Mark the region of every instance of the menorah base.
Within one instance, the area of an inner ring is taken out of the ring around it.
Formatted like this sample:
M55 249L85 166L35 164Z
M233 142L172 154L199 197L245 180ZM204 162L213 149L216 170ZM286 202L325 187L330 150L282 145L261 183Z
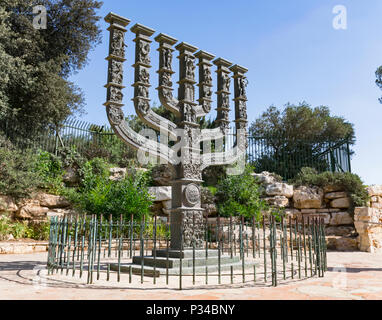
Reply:
M227 271L236 270L243 268L243 263L239 256L234 256L232 257L228 254L221 254L219 258L219 251L210 249L206 255L206 250L202 249L203 250L182 250L167 250L156 250L156 256L153 255L144 257L138 256L133 257L132 263L120 265L120 272L141 275L143 270L143 276L155 277L159 277L167 274L171 276L180 275L205 274L206 270L211 275L219 271L227 273ZM244 268L253 267L254 263L253 261L244 261ZM118 264L115 263L110 265L110 269L114 271L118 271Z

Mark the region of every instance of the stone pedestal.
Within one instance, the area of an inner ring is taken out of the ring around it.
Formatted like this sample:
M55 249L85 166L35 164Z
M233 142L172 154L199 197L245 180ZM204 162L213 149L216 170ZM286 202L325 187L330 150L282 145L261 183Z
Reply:
M242 262L238 256L231 257L226 254L219 256L219 250L208 249L208 257L206 254L206 250L181 250L171 250L168 251L168 259L167 256L167 250L156 250L156 256L154 260L154 255L141 257L139 256L133 257L133 260L131 264L121 264L120 268L121 272L129 273L131 269L131 274L141 274L142 270L142 258L143 260L143 272L145 276L159 277L160 275L164 275L168 272L169 275L180 275L180 265L182 265L181 271L182 275L192 275L195 269L195 274L204 274L207 267L208 273L217 272L219 269L219 258L220 260L220 271L235 270L242 268L243 266ZM118 264L111 264L111 270L118 271ZM253 266L253 262L246 262L244 266L248 267Z

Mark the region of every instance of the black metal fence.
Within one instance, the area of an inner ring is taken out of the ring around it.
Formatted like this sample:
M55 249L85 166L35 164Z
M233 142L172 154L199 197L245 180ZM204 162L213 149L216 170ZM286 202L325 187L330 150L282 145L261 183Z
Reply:
M330 142L296 141L279 138L267 138L248 136L247 160L254 165L257 172L268 171L276 173L282 176L284 180L292 178L299 172L302 167L313 167L319 172L329 171L336 172L351 172L351 154L349 141ZM134 151L125 144L117 137L109 126L100 126L77 120L68 120L59 128L48 130L36 139L29 141L21 140L22 148L30 147L55 153L61 147L74 147L80 152L90 156L94 155L99 156L112 152L134 157ZM0 124L0 129L14 141L17 141L17 127ZM225 143L228 148L233 146L235 140L234 129L232 129Z
M147 284L155 285L159 284L180 289L203 285L243 284L276 286L280 283L317 276L322 278L327 268L325 229L323 220L319 218L307 218L303 220L271 216L267 218L263 217L260 221L228 218L218 218L214 225L209 224L207 218L198 226L194 225L193 229L203 227L204 237L201 245L196 246L194 239L191 248L185 248L182 239L179 251L171 248L171 237L169 225L154 217L152 221L135 221L131 219L104 220L94 216L52 218L51 223L47 266L49 275L58 274L71 276L78 281L85 280L89 285L97 280L101 282L122 282L133 286Z

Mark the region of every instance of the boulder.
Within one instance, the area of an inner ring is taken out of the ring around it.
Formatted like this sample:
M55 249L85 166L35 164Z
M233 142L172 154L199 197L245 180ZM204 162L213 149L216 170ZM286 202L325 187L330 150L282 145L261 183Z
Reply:
M110 180L115 181L121 180L125 178L127 171L127 169L126 168L122 168L114 167L109 169L110 176L109 177Z
M331 200L340 198L344 198L348 197L348 194L346 192L340 191L342 192L334 192L326 193L325 196L326 199L330 199Z
M370 197L371 196L382 196L382 185L373 185L366 188L366 189Z
M174 179L175 175L175 171L172 165L168 164L164 164L153 167L152 172L152 177L153 183L157 186L171 186L172 184L172 180Z
M61 196L54 195L43 193L39 193L36 198L39 202L41 206L51 208L65 208L70 206L70 202L63 197Z
M48 209L50 208L41 206L38 200L29 200L24 203L16 213L16 218L27 219L39 219L45 217L46 217L46 213L50 210Z
M355 227L351 226L329 226L325 228L325 234L328 236L339 236L352 237L356 237L357 233Z
M212 217L216 216L218 212L217 208L215 204L202 204L202 208L205 209L205 214L206 214L211 217Z
M13 213L17 211L18 209L18 207L12 197L3 195L0 195L0 212L9 212Z
M324 193L328 193L340 191L343 191L344 188L340 186L336 185L327 185L326 187L325 185L323 189Z
M323 200L323 191L321 188L315 187L311 187L301 186L294 190L293 198L294 206L294 207L300 209L321 208Z
M154 202L150 208L150 212L151 211L153 215L155 215L159 216L163 214L163 213L166 214L165 209L163 209L163 202Z
M49 219L52 217L59 217L70 216L74 216L78 215L78 212L73 209L57 208L55 209L50 210L46 213L46 217Z
M304 214L303 217L306 222L307 223L310 218L310 221L313 221L313 219L323 219L323 221L324 225L328 225L330 222L331 217L329 213L318 213L314 214Z
M330 236L326 238L327 243L327 247L329 250L344 251L358 251L358 245L357 238L351 237L334 236Z
M264 198L264 199L269 205L280 208L284 208L288 206L289 204L289 200L287 197L283 196L276 196L272 197Z
M154 198L153 202L160 202L173 199L172 198L172 187L170 186L162 186L158 187L149 187L148 190L149 194L153 196Z
M349 213L347 212L336 212L331 214L330 225L351 225L353 224L353 220Z
M352 203L351 199L348 197L343 197L345 198L341 198L335 199L330 202L330 206L333 208L335 208L346 209L350 207Z
M277 183L279 179L273 174L266 171L264 171L260 173L252 173L252 176L258 180L261 183L266 185L271 184Z
M266 186L265 193L269 196L283 196L288 198L292 198L293 196L293 186L285 183L273 183Z
M65 169L65 172L63 176L63 182L68 186L72 187L77 186L80 184L81 180L77 170L71 167L69 167Z
M172 208L172 200L164 200L166 201L162 201L162 204L164 209L169 210Z
M381 209L365 207L356 207L354 215L354 224L357 231L359 235L358 239L359 245L359 250L367 252L382 252L382 211Z

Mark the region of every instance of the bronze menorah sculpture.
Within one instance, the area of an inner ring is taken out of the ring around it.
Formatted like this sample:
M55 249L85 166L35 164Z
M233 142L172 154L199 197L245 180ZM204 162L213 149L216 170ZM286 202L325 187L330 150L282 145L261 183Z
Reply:
M248 70L221 58L213 60L214 56L193 46L182 42L174 48L179 51L179 79L178 98L173 97L172 68L173 46L177 43L176 39L161 33L154 38L159 44L159 85L157 89L161 104L177 117L175 123L156 114L150 107L149 89L150 85L150 59L151 37L155 31L137 23L130 29L135 35L135 62L133 66L135 70L134 95L133 101L137 115L148 127L160 132L160 143L137 133L129 127L122 112L123 66L125 60L125 34L130 20L110 12L104 19L109 23L110 38L108 66L107 100L105 104L109 121L113 129L120 138L131 147L150 154L175 167L176 177L172 184L172 208L170 216L171 236L171 249L176 250L190 248L193 243L198 247L202 246L204 230L192 226L203 224L203 210L201 206L200 186L202 182L202 170L211 165L224 165L233 164L244 159L247 143L246 87L247 83L245 74ZM230 94L231 72L233 72L235 113L236 141L232 149L211 151L211 140L222 141L229 129ZM212 62L217 68L217 128L200 130L197 119L205 116L210 112L212 103L212 77L211 72ZM199 76L199 99L195 103L195 62L198 58ZM178 141L177 148L167 146L169 140ZM203 143L203 154L200 146Z

